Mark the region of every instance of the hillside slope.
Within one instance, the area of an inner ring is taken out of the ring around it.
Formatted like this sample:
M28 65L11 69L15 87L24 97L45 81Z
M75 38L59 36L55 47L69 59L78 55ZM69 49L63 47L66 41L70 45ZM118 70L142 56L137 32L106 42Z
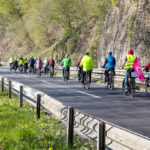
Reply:
M56 3L52 9L49 4L53 3L51 0L41 1L41 5L36 6L35 1L31 0L35 3L33 8L28 10L21 9L20 12L23 12L20 17L15 23L11 21L11 22L8 26L0 20L1 23L0 28L1 37L0 42L0 52L2 60L8 60L9 56L12 55L15 57L26 56L30 56L32 55L36 57L40 56L43 58L53 56L56 60L58 64L67 52L72 59L72 65L75 65L78 59L88 50L93 58L95 63L95 67L101 67L109 51L112 51L117 60L118 69L123 62L128 50L133 49L140 60L143 67L149 60L150 54L150 47L149 49L150 41L150 0L107 0L99 1L95 0L91 1L77 0L76 1L72 0L70 2L63 11L59 12L60 8L59 6L57 11ZM67 4L68 0L57 0L58 3L61 2L59 5ZM66 10L70 15L68 19L67 17L64 10ZM22 1L21 5L19 2L20 7L23 7L25 5ZM53 10L55 7L55 11ZM83 3L84 5L80 4Z

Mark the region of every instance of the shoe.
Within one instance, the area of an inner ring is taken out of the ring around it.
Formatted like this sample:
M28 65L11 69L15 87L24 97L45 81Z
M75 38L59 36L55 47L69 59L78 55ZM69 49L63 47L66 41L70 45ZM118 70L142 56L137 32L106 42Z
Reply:
M123 92L128 93L128 89L124 89L126 90Z

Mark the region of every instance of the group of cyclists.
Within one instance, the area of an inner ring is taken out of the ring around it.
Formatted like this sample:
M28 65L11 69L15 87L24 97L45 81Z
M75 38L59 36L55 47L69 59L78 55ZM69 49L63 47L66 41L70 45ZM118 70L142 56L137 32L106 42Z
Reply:
M48 60L46 57L44 61L42 61L40 57L36 58L33 58L34 57L30 56L29 61L27 58L23 59L22 57L19 59L14 59L11 56L9 60L10 68L11 69L17 70L18 67L20 71L23 67L25 72L28 68L30 73L35 71L39 72L39 77L41 76L41 72L42 66L44 69L44 73L46 74L51 69L54 75L55 62L53 58L51 56ZM90 84L91 80L91 74L93 70L94 64L92 58L89 54L89 52L85 52L85 55L82 57L80 59L76 65L78 68L78 79L83 85L87 83ZM126 70L125 81L125 91L126 93L129 92L130 88L129 81L128 81L131 76L131 72L134 72L133 65L137 57L134 55L134 51L129 49L128 54L121 68ZM110 75L110 73L113 77L115 74L116 59L112 56L112 52L109 52L107 57L106 58L103 66L101 67L105 69L105 82L109 83L106 85L108 86L109 85L111 80ZM69 77L71 62L71 58L70 58L67 53L65 57L60 63L63 67L63 77L67 79L68 81ZM146 67L143 70L149 71L148 70L150 67L150 63L148 63ZM149 81L150 79L150 74L149 76Z
M26 56L23 60L22 56L20 59L13 58L12 55L9 59L10 70L15 70L15 72L18 68L20 72L24 72L22 71L26 72L28 69L28 71L30 74L33 73L37 72L39 74L37 74L38 76L36 77L41 77L41 70L44 65L44 72L45 74L50 70L52 69L53 74L54 73L54 69L55 63L54 59L51 56L48 60L46 57L44 61L42 61L40 57L36 58L33 58L33 56L30 56L29 61Z

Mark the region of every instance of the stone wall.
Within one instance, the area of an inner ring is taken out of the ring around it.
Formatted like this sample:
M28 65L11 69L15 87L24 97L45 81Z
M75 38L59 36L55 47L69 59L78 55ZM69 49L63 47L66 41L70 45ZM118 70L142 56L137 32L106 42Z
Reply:
M150 0L118 0L116 6L111 6L108 10L105 20L102 32L100 38L99 46L98 51L98 67L101 67L109 51L112 51L114 56L116 57L117 63L117 68L119 68L122 63L123 63L128 50L132 48L135 52L135 55L139 58L141 65L144 66L150 61L149 56L150 58Z

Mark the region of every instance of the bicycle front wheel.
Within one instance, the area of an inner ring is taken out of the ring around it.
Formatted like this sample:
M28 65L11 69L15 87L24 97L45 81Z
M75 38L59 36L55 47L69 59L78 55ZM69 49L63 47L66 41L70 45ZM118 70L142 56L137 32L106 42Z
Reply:
M146 94L149 95L150 95L150 80L147 78L145 82L145 86Z

